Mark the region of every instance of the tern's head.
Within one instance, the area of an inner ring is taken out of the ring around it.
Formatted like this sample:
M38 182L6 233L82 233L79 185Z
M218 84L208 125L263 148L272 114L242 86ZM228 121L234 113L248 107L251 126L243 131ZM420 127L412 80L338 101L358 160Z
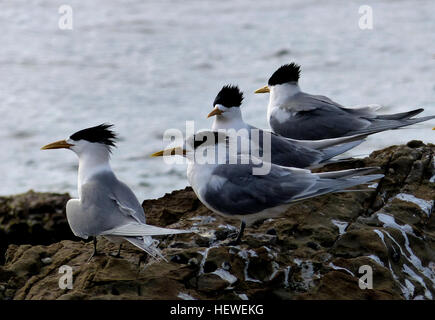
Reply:
M233 85L225 85L220 91L217 95L213 103L214 109L208 114L208 118L213 116L225 118L231 118L237 114L238 116L240 113L240 107L242 102L244 98L242 93L237 86Z
M72 150L79 156L85 153L92 153L107 152L108 155L111 151L111 148L115 146L116 134L111 130L112 124L102 124L97 126L84 129L73 134L65 140L62 140L43 146L41 150L66 148Z
M226 148L227 140L227 136L224 132L204 130L206 131L197 132L197 133L186 138L186 140L183 146L173 148L169 148L155 153L151 155L151 157L170 156L178 155L183 156L191 160L199 156L207 158L209 156L215 157L215 151L218 146L223 146L223 148ZM211 153L205 150L214 150Z
M276 70L269 79L267 85L255 91L255 93L265 93L270 92L272 96L272 94L285 94L285 90L286 91L292 90L290 88L297 86L301 71L299 65L293 62L289 64L283 65Z

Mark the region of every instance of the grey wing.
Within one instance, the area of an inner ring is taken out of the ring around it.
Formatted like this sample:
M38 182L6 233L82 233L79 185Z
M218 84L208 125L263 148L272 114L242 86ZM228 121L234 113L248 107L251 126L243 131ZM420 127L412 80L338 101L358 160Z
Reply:
M369 120L361 118L354 114L348 112L345 108L326 97L311 95L300 91L291 101L288 105L284 106L287 109L295 111L294 115L284 122L280 123L277 119L271 118L270 124L274 132L289 138L304 140L317 140L333 138L354 134L358 131L367 128L371 123Z
M120 182L112 172L104 172L94 176L91 180L82 186L82 195L81 200L85 207L97 215L98 214L97 218L103 230L111 229L120 225L132 222L140 222L145 223L145 217L143 209L133 193L124 183Z
M308 170L287 168L279 166L272 165L270 173L266 175L252 175L253 164L232 165L226 164L218 166L213 172L213 175L219 183L214 183L215 179L211 179L202 197L207 203L217 211L232 215L245 214L253 214L263 210L291 202L294 197L302 197L316 182L319 178Z
M322 154L321 152L305 146L301 144L268 131L263 130L250 126L250 129L254 129L258 130L259 136L257 141L260 147L260 152L259 156L266 161L282 166L290 167L303 168L317 164L323 160Z
M327 108L319 109L298 112L283 124L271 119L270 124L274 131L279 134L289 138L305 140L316 140L334 138L353 135L370 134L387 130L395 129L434 119L435 116L431 116L416 118L409 118L409 116L420 112L420 110L414 110L407 113L401 113L396 117L403 117L403 119L392 119L397 115L375 116L369 114L363 115L349 110L353 109L344 109L340 112L330 112Z
M121 211L126 214L129 215L139 222L144 223L146 222L145 214L143 208L139 202L136 196L128 186L122 182L118 180L118 184L114 188L111 196L117 203Z
M89 235L98 235L102 232L123 224L127 223L133 219L127 217L119 208L116 201L110 198L111 188L104 184L100 183L99 179L92 179L92 180L81 186L81 196L80 200L83 213L81 216L81 225L86 231L85 233Z
M272 116L269 122L273 131L283 136L290 138L304 140L316 140L333 138L361 134L371 134L377 132L403 127L433 119L435 116L431 116L412 119L412 117L422 112L422 108L395 114L381 115L375 114L380 106L373 105L357 108L346 108L325 96L313 95L302 92L298 92L291 100L288 104L282 107L295 113L289 119L282 123Z
M318 109L327 109L330 111L340 112L345 110L344 106L340 105L329 98L325 96L309 94L301 91L294 95L290 101L285 105L283 107L293 111L308 111Z

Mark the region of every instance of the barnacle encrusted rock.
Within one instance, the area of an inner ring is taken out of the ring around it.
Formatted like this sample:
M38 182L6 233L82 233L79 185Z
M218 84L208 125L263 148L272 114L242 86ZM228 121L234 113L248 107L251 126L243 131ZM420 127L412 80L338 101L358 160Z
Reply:
M31 191L22 195L0 198L0 299L435 299L435 227L434 208L435 192L434 145L425 145L419 141L411 141L406 145L394 146L374 152L367 158L332 164L318 170L336 170L368 166L380 166L385 178L359 192L331 194L295 204L280 218L260 221L247 229L241 246L230 246L228 239L236 234L239 222L216 215L203 206L190 188L173 192L155 200L145 200L143 204L149 224L178 228L194 228L197 233L160 237L160 248L168 261L155 261L131 245L125 244L121 259L108 255L118 248L103 238L98 243L98 249L105 254L86 262L92 251L92 243L83 241L73 236L66 223L64 210L68 195L44 194ZM73 289L60 289L59 281L63 275L58 269L66 264L73 270ZM359 279L367 273L368 267L372 272L372 288L361 289L367 282Z

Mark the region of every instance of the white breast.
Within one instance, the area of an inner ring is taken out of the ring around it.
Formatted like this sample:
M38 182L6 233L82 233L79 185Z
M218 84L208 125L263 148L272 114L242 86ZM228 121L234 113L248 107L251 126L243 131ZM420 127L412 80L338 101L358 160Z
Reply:
M187 169L187 174L188 180L194 191L200 200L210 208L214 211L214 210L208 206L203 198L203 196L207 190L211 190L217 192L227 180L225 178L211 174L217 165L212 164L200 164L189 162Z
M198 197L201 197L201 193L207 185L211 178L213 169L214 169L214 165L206 164L202 164L194 163L193 161L189 161L187 169L187 177L190 184L194 190Z
M70 199L67 203L66 208L66 212L67 220L72 231L77 237L80 237L84 239L85 239L89 238L84 229L85 229L86 224L82 219L82 215L81 204L79 199Z
M273 118L280 123L287 121L292 115L292 111L294 112L299 110L289 110L288 106L290 101L293 99L296 94L300 92L300 89L298 85L293 83L285 83L287 84L276 85L271 87L271 89L267 113L267 117L270 125L270 119Z

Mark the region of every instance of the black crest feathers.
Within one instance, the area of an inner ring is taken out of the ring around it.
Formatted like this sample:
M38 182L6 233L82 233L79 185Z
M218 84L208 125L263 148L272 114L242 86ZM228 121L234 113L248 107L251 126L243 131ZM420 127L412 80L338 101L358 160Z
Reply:
M81 140L85 140L94 143L101 143L106 145L110 147L114 147L117 137L114 131L111 130L112 124L105 124L105 123L97 126L84 129L77 132L70 136L71 139L76 141Z
M215 104L220 104L226 107L240 107L241 104L244 98L242 93L237 86L233 85L225 85L220 91L217 95L213 103L213 106L217 105Z
M270 86L282 84L290 82L298 82L298 81L300 77L301 70L300 69L300 65L297 64L293 62L292 63L284 65L277 69L272 75L269 79L268 84Z
M213 131L200 131L193 135L192 135L188 138L189 142L189 143L193 148L195 150L199 147L203 145L212 146L224 141L227 141L228 139L227 135L223 132Z

